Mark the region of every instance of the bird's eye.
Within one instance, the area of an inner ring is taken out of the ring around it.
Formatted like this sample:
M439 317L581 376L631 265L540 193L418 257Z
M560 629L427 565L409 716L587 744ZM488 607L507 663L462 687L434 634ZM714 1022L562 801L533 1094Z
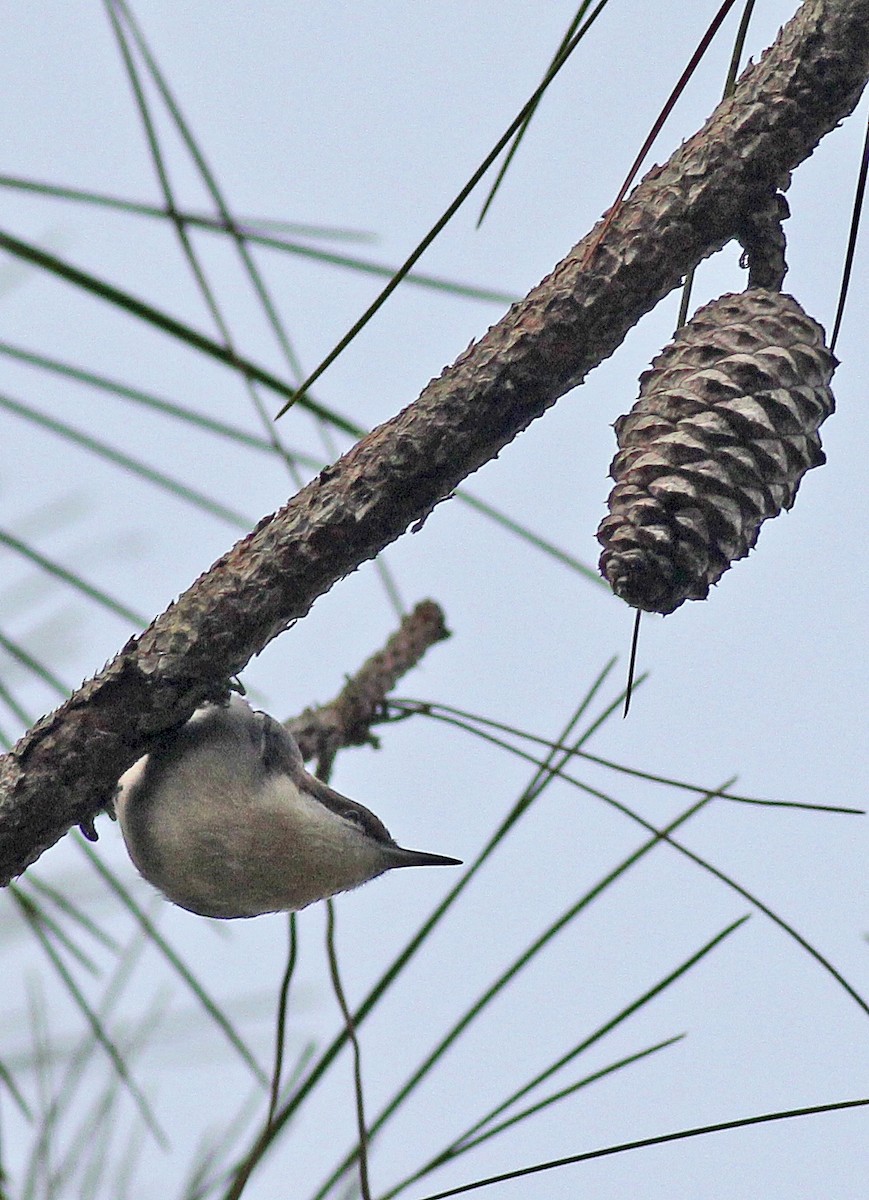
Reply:
M345 819L353 823L370 838L378 842L391 842L392 840L388 830L375 814L362 806L348 806L340 813Z

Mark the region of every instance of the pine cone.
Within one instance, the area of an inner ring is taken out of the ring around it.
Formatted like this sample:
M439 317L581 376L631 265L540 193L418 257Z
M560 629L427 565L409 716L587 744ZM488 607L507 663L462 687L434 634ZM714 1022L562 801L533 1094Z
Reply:
M790 295L758 288L724 296L699 310L641 377L640 396L630 412L614 423L620 449L609 468L616 485L609 496L609 513L596 534L604 548L599 568L617 595L634 607L667 615L688 599L703 599L733 561L745 556L754 545L763 521L791 507L804 472L825 462L817 428L835 408L829 383L837 362L824 343L824 331Z

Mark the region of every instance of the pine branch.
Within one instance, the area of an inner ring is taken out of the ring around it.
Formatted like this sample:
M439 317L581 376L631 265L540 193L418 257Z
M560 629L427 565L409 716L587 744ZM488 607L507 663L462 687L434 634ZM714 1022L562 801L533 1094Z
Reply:
M341 579L412 527L418 530L434 507L614 351L634 324L672 290L692 267L734 238L762 192L787 186L789 174L856 105L869 74L869 0L807 0L759 62L748 67L734 91L698 133L680 147L663 167L655 167L622 205L578 244L544 281L424 390L419 399L366 437L225 555L144 632L56 712L43 718L0 763L0 882L8 882L68 830L103 808L119 776L161 731L184 720L200 702L225 690L225 681Z

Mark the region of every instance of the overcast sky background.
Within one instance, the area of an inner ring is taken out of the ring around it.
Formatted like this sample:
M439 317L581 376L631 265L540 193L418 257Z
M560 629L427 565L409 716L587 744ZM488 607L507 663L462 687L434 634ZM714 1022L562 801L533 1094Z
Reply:
M370 231L377 243L328 245L397 266L441 213L539 82L574 11L571 3L309 4L137 3L141 25L235 214ZM821 804L865 805L866 622L866 239L837 349L836 413L821 430L828 464L805 477L793 511L764 526L756 552L728 572L709 600L643 623L639 666L651 672L626 720L608 721L588 748L615 761L713 788L737 773L741 793ZM807 953L758 912L687 977L556 1078L559 1085L679 1032L687 1038L493 1140L409 1193L416 1196L526 1164L701 1124L869 1095L869 1017ZM463 1038L375 1145L371 1170L375 1195L752 907L674 852L660 847L567 930ZM621 656L594 713L622 687L633 614L610 594L453 500L384 554L407 606L429 596L442 604L453 634L398 688L554 738L607 659ZM611 203L650 125L718 6L614 0L546 96L481 230L474 227L485 190L478 191L423 259L420 270L521 296L547 274ZM544 926L644 840L640 828L590 797L556 783L519 825L361 1033L367 1102L373 1115L470 1001ZM2 525L151 619L243 533L2 409ZM2 125L3 173L160 204L160 192L110 24L99 3L5 5ZM869 1157L865 1110L856 1109L623 1154L504 1186L503 1196L669 1197L863 1198ZM716 803L685 829L684 841L783 916L869 998L866 818ZM642 321L614 356L468 482L468 488L593 566L615 441L610 424L635 401L638 376L671 337L680 298L675 293ZM462 732L419 718L382 731L382 748L340 754L332 784L376 810L400 842L471 860L526 785L531 766ZM72 287L7 257L0 264L3 338L260 432L244 386L230 371ZM178 1195L198 1139L225 1126L251 1087L250 1075L153 952L124 993L124 1020L166 1004L162 1022L133 1065L172 1139L168 1154L146 1138L131 1196ZM256 521L296 491L281 463L3 355L0 390L149 462ZM405 285L316 386L317 398L369 428L392 416L506 309ZM2 188L0 224L214 335L215 331L167 223ZM377 572L370 563L335 588L244 672L257 704L282 718L330 697L397 624ZM786 289L831 330L866 114L866 101L793 177ZM232 1012L265 1065L287 936L283 916L219 925L159 904L160 928ZM143 626L114 616L3 550L0 627L75 687ZM397 872L337 902L345 990L356 1003L454 880L446 871ZM379 281L303 258L255 250L305 371L317 364L376 294ZM349 1060L342 1060L248 1186L250 1197L309 1196L355 1138ZM65 1046L84 1026L7 898L0 913L2 1061L14 1069L33 1048L32 1017L43 987L49 1036ZM192 236L243 353L291 378L230 245L213 234ZM301 956L287 1039L290 1062L311 1038L324 1045L341 1025L325 966L322 906L300 916ZM739 14L732 14L649 157L660 163L703 122L720 97ZM128 939L133 925L68 837L33 872L76 897L107 928ZM572 771L662 825L687 805L687 795L579 764ZM207 194L162 109L158 122L179 204L210 212ZM698 270L692 308L746 283L732 245ZM4 657L1 677L33 719L57 703L51 691ZM31 1137L4 1095L3 1159L15 1182ZM329 459L314 421L294 411L279 423L287 445ZM756 58L795 5L758 3L747 46ZM115 828L101 818L99 850L146 903ZM77 1100L82 1114L111 1074L106 1063ZM14 740L26 725L3 706L0 731ZM136 1117L126 1101L117 1154ZM22 1067L25 1089L35 1105L36 1079Z

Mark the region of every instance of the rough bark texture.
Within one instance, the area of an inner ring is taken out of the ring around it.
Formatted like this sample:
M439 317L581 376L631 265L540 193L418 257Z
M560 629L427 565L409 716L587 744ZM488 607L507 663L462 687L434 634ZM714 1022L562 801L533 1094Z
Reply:
M540 285L425 389L418 400L364 439L225 555L96 678L88 682L61 708L41 720L0 763L0 882L9 882L74 824L87 820L103 806L119 776L159 732L186 718L197 704L223 690L225 681L341 578L424 518L461 480L488 460L617 348L631 327L678 283L686 271L734 237L758 192L786 186L789 174L857 103L869 72L869 0L808 0L759 62L748 67L732 95L664 167L654 168L619 210L593 256L594 229Z
M377 744L370 727L383 714L389 693L403 676L416 665L431 646L450 637L442 610L431 599L419 603L403 620L384 648L373 654L347 682L341 692L332 702L314 709L306 709L297 717L284 723L294 737L305 760L317 758L317 777L328 780L334 758L339 749L352 745Z

